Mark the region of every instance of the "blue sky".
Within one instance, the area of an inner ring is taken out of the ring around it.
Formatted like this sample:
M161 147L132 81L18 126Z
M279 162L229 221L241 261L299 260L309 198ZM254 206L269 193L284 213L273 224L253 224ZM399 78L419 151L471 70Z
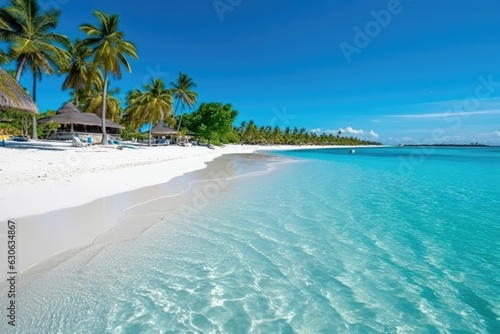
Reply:
M477 142L500 145L500 4L493 0L466 1L392 0L287 1L283 0L144 0L140 1L64 0L39 0L42 5L59 7L62 13L57 31L72 37L84 37L77 27L84 22L97 23L91 12L95 9L120 14L120 25L127 39L137 44L140 60L132 62L133 71L110 85L121 89L120 97L153 77L161 77L167 82L174 81L179 70L188 73L198 85L199 101L231 103L239 113L238 122L252 119L260 125L295 126L318 132L337 131L342 128L345 133L389 143ZM41 110L58 109L70 94L61 90L62 77L44 77L38 88L38 103ZM24 74L21 84L31 88L31 78Z

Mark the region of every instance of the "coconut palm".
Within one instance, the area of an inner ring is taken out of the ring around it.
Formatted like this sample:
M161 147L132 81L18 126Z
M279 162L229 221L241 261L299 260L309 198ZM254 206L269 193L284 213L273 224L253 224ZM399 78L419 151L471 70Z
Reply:
M9 6L0 9L0 40L10 43L8 55L9 59L17 60L16 80L19 81L23 69L28 66L31 70L33 75L33 100L36 100L36 81L41 79L43 73L50 75L54 72L54 67L58 67L68 61L68 53L57 44L67 44L68 40L66 36L55 33L50 31L56 28L60 11L51 9L44 12L36 0L9 0ZM37 140L36 121L35 116L33 116L33 138Z
M151 83L146 84L144 87L144 93L139 90L134 90L129 93L127 97L127 107L124 118L128 120L131 125L136 128L146 123L149 123L149 129L148 146L151 146L151 132L153 125L163 120L168 124L171 125L175 123L172 106L173 104L173 99L170 90L165 88L164 82L160 79L153 79Z
M176 83L172 82L170 84L172 87L172 91L177 102L175 110L175 113L177 113L177 109L180 103L181 105L181 112L177 129L179 131L182 121L182 117L186 104L191 110L196 102L198 94L191 89L197 87L197 86L190 77L188 77L186 73L179 72L179 76Z
M291 130L290 127L286 127L283 133L284 143L288 145L291 144L292 144L291 134Z
M253 120L251 120L246 123L245 133L246 141L247 139L250 143L255 144L258 140L259 130L257 126Z
M90 90L84 92L83 99L83 105L86 112L94 113L103 118L102 110L104 86L104 79L100 71L96 71L92 74L93 78ZM118 121L122 109L120 100L113 96L114 95L120 92L119 88L110 89L106 89L105 98L106 113L108 114L107 118L113 121Z
M66 73L67 75L63 83L62 87L63 91L69 88L73 89L73 95L75 99L75 105L79 108L79 99L82 97L84 88L88 90L91 86L91 84L97 80L96 76L97 76L101 73L96 69L92 68L90 58L92 55L92 51L89 47L82 45L80 40L76 39L75 42L67 45L68 50L71 60L60 69L60 73Z
M7 63L9 61L8 56L3 50L0 50L0 65Z
M240 125L236 130L240 139L241 144L242 143L246 142L247 137L246 134L246 127L247 123L246 121L242 121Z
M110 74L117 79L121 78L121 64L131 73L131 67L127 57L128 56L134 59L138 59L136 48L134 44L128 41L124 40L124 33L118 30L118 14L110 15L104 12L94 11L94 14L97 18L99 22L98 26L87 23L81 24L80 30L87 34L88 38L82 41L80 45L92 48L92 52L94 56L93 65L103 70L104 78L102 100L102 144L107 144L107 138L105 122L106 116L106 103L108 83Z

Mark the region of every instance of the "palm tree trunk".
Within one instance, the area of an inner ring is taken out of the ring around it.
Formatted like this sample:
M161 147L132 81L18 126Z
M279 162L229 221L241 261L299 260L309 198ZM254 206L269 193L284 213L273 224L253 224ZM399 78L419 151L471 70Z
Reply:
M178 99L175 109L174 116L177 112L177 111L180 101L180 99Z
M182 122L183 110L185 108L181 107L181 112L178 126L177 128L177 132L179 132L181 125Z
M16 72L16 81L19 82L22 71L22 70L27 59L27 57L23 55L20 62ZM32 114L32 123L33 135L33 139L38 139L36 125L36 116ZM33 76L34 81L33 84L33 99L36 103L36 73L34 73Z
M25 57L27 56L23 56L20 62L16 72L16 81L19 82L22 71L23 68L27 58Z
M148 147L152 146L151 145L152 128L152 122L150 117L149 124L150 125L149 128L148 143Z
M34 113L32 116L32 130L33 134L32 139L36 140L38 139L37 130L37 123L36 116ZM36 101L36 81L37 83L36 76L36 72L34 72L33 75L33 101L37 102Z
M28 132L29 122L27 117L23 117L22 119L23 131L23 136L28 136Z
M106 98L107 94L108 76L108 72L106 72L105 75L104 85L103 89L102 104L102 124L101 122L102 128L102 139L101 144L106 146L107 142L106 123L105 124L106 118Z

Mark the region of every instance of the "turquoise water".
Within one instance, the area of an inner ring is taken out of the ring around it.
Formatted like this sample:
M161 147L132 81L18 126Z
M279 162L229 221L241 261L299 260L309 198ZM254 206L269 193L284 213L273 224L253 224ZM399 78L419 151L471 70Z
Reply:
M135 239L103 248L78 265L69 261L46 273L41 274L23 289L19 332L34 333L408 333L500 333L500 148L364 148L351 155L342 149L275 152L281 157L294 159L293 163L274 165L269 173L235 179L225 191L209 191L209 205L172 211L165 218Z

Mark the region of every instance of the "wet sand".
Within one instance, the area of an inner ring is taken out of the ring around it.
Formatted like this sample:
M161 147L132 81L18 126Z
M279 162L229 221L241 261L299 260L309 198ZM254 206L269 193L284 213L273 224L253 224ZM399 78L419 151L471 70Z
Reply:
M201 211L219 196L232 188L231 179L250 176L268 172L273 164L289 161L283 158L265 154L232 154L224 155L208 163L207 168L191 172L173 179L167 183L143 188L99 199L81 206L16 219L17 231L17 271L26 277L46 270L79 256L89 258L89 252L97 254L111 244L137 237L151 226L175 210L176 213L187 214Z

